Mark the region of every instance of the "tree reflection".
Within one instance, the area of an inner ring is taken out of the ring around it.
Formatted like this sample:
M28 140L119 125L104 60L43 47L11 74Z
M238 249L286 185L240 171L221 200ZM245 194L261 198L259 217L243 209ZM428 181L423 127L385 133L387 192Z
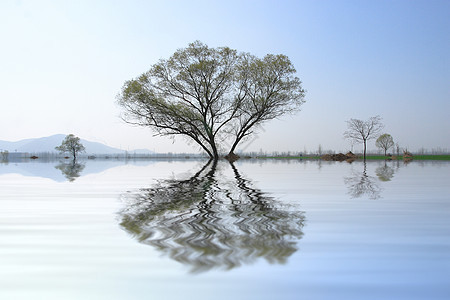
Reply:
M385 161L383 166L380 166L376 168L375 172L380 181L389 181L393 178L394 174L394 169L388 166L386 162L387 161Z
M67 179L71 182L72 182L77 178L78 178L83 170L84 170L85 166L86 165L78 163L74 160L70 163L61 163L55 166L56 169L60 170Z
M303 213L294 211L286 205L284 206L258 189L253 187L251 181L242 177L234 164L230 163L232 176L226 176L223 169L219 168L217 161L210 161L198 172L187 180L168 180L160 182L154 187L140 190L137 194L129 193L123 197L128 203L121 213L121 225L140 242L151 245L178 262L188 265L193 273L208 271L213 268L230 269L254 262L261 257L272 263L284 263L297 249L296 244L303 234L302 230L304 218ZM227 167L224 163L221 167Z
M364 167L362 172L352 170L352 175L344 178L344 180L348 188L349 193L352 198L358 198L364 196L362 195L366 195L371 199L376 199L380 198L381 189L376 182L376 178L371 176L367 175L367 169L365 161L364 163Z

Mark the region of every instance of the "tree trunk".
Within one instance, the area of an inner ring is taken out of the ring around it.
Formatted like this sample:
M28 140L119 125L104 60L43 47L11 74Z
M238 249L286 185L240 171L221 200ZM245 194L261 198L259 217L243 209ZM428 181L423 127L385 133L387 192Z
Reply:
M366 140L363 140L364 146L363 155L363 159L365 163L366 157Z
M231 148L230 149L228 155L224 157L231 162L233 162L239 159L240 157L234 153L234 151L244 136L247 129L245 129L237 136Z
M212 131L212 127L211 129L207 124L206 121L203 121L204 126L207 133L207 137L208 139L207 141L211 148L211 150L209 153L211 159L218 160L219 158L219 156L217 148L215 141L215 137Z
M217 149L215 148L213 152L214 157L213 155L214 160L215 160L219 159L219 155Z
M237 138L231 148L227 156L235 155L234 152L235 148L236 148L240 141L241 140Z
M215 160L218 160L219 158L219 156L217 148L214 141L211 144L210 142L212 149L212 154L211 158Z

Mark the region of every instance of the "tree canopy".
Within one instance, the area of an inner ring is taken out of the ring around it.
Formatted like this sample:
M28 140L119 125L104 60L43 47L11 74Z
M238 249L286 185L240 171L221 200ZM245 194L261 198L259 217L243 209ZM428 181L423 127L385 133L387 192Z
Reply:
M380 148L384 150L385 157L386 156L387 150L394 146L394 142L392 136L389 134L385 133L385 134L380 135L376 141L376 145L379 149Z
M219 153L228 151L228 156L234 156L234 152L239 143L251 135L265 122L288 113L296 112L304 102L305 92L301 85L301 81L295 75L296 71L287 56L268 54L262 58L246 53L240 53L227 47L211 48L197 40L185 48L177 50L169 59L162 59L151 67L149 71L132 80L126 81L118 97L118 103L124 110L122 117L128 123L149 127L159 136L182 136L195 143L212 158L219 158Z
M69 152L72 156L74 161L75 161L78 153L86 151L85 150L85 148L80 141L80 138L79 138L72 134L68 134L62 142L60 146L55 147L56 150L62 153Z

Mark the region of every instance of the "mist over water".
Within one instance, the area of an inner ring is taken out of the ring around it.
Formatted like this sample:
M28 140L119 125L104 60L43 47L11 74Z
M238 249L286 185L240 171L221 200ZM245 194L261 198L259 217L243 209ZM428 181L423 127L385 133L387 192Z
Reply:
M66 161L1 163L0 171L0 298L5 299L138 299L146 298L251 299L447 299L450 294L450 268L445 262L450 261L450 164L446 162L358 162L348 163L287 160L244 160L231 164L225 161L213 162L199 160L145 161L86 160L73 164Z

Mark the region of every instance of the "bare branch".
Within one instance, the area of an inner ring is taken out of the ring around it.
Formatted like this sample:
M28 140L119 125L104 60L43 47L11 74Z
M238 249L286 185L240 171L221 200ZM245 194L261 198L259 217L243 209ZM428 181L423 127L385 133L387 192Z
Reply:
M367 141L376 138L381 131L385 127L381 122L382 118L380 116L370 117L368 121L364 121L357 119L351 119L347 121L347 125L348 129L344 133L344 137L348 139L359 143L363 143L364 147L364 160L366 156Z

